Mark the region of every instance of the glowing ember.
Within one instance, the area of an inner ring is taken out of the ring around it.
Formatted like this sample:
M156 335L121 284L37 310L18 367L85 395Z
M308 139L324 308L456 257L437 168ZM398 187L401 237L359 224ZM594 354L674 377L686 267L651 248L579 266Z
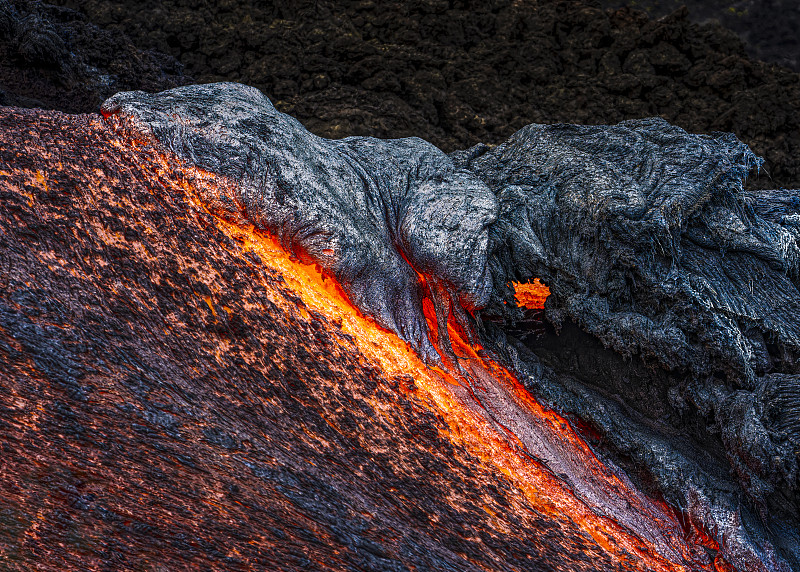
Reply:
M515 298L518 304L529 309L543 309L545 301L550 294L550 289L537 278L531 283L514 283L515 294Z

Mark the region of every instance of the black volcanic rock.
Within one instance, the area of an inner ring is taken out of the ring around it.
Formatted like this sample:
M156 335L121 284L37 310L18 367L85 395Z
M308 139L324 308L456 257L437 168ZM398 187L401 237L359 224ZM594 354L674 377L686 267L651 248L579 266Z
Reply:
M800 188L800 76L787 69L749 59L739 37L718 25L698 26L681 10L655 22L636 10L603 11L596 2L572 0L468 1L409 0L400 2L342 1L302 1L263 3L247 0L219 3L182 0L120 2L108 0L58 0L63 4L81 10L93 23L128 34L138 45L171 54L186 66L187 73L201 82L236 81L257 87L271 98L278 109L300 119L312 132L328 137L367 135L382 137L420 136L448 152L481 143L497 144L528 123L612 124L625 119L659 116L694 133L732 132L766 160L765 175L750 183L761 188Z
M623 0L600 0L601 5L614 9L628 5L645 12L653 19L665 16L676 10L686 8L692 21L700 23L720 23L740 36L745 42L748 53L754 59L777 63L800 73L800 37L797 32L800 25L800 4L793 0L635 0L627 2Z
M183 66L171 57L152 50L138 50L122 33L103 30L88 22L82 13L33 0L1 0L0 5L0 104L56 109L74 113L96 111L101 102L117 91L137 88L157 91L192 82L183 73Z

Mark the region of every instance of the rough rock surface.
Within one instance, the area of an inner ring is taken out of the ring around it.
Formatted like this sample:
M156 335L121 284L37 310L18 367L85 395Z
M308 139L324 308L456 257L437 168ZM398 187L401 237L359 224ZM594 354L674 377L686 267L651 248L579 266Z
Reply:
M635 358L662 374L658 390L674 408L692 408L691 415L715 425L720 437L707 443L704 431L690 436L689 447L724 455L764 525L795 526L800 520L798 493L800 306L800 193L796 191L743 191L744 179L761 161L731 134L692 135L659 119L628 121L615 126L529 125L495 148L482 145L448 156L420 140L320 139L280 112L257 89L226 83L181 88L160 94L120 93L103 104L103 113L142 138L154 137L188 163L224 175L231 183L204 199L214 211L234 219L250 221L280 237L286 247L315 261L335 275L356 305L418 349L429 360L436 358L425 323L421 297L432 298L442 333L451 314L466 333L479 333L480 317L515 320L512 283L542 278L551 288L545 315L558 328L570 320L626 359ZM670 464L691 477L677 488L671 476L657 477L672 501L685 506L698 488L712 518L694 515L729 539L733 502L726 478L708 477L708 470L683 469L694 461L688 455L663 452L646 464L657 474ZM762 558L747 539L724 548L743 566ZM798 537L782 530L778 541L797 565ZM493 328L482 339L487 348L503 353ZM437 349L446 358L452 351L441 333ZM755 521L747 523L757 536L766 534ZM607 420L595 422L604 431L612 432ZM521 371L539 365L530 359ZM658 373L644 376L658 383Z
M662 17L685 6L692 21L700 23L716 21L739 35L746 43L747 51L754 59L778 63L796 71L800 71L800 38L797 33L800 22L800 5L793 0L600 0L602 6L612 8L617 8L627 5L646 12L653 19Z
M800 402L800 190L743 191L744 179L761 161L730 133L696 137L659 119L623 122L615 126L530 125L494 149L480 146L455 155L458 165L479 174L496 194L501 208L490 230L489 264L497 295L494 311L507 315L514 312L507 283L541 278L551 288L544 314L556 330L576 325L596 339L572 332L543 356L552 370L529 378L532 386L568 373L632 407L606 412L582 389L552 397L565 410L591 422L619 448L649 469L669 499L683 506L693 505L693 488L701 482L711 511L733 512L732 498L719 502L727 485L713 482L712 469L694 464L694 454L663 443L662 437L680 431L690 436L692 449L725 455L729 469L765 526L776 520L795 567L798 563L797 523L800 519L800 419L797 408ZM635 438L618 418L633 419L643 412L659 437L640 431ZM520 369L540 367L540 360L530 355ZM609 349L619 354L610 369L596 367L613 361ZM594 357L583 361L579 356L595 351Z
M0 105L57 109L73 113L95 111L102 101L119 91L129 89L162 90L189 83L191 79L184 75L182 65L173 58L156 50L139 50L121 32L104 30L90 23L81 12L32 0L0 0Z
M264 3L248 0L209 3L198 0L156 0L121 2L114 0L60 0L102 27L123 31L140 47L153 48L176 57L198 82L235 81L258 87L273 100L278 109L297 118L314 133L328 137L367 135L382 137L418 136L449 152L479 143L499 143L528 123L612 124L627 119L659 116L693 133L732 132L766 160L764 175L750 183L761 188L800 188L800 76L784 68L749 59L739 37L718 25L698 26L681 10L657 22L638 10L603 11L597 2L576 0L474 1L407 0L392 2L314 0Z

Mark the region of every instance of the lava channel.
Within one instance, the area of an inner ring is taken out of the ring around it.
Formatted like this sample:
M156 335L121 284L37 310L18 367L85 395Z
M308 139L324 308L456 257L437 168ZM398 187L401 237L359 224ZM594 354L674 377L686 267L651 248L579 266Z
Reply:
M232 223L210 212L201 197L211 196L209 186L229 184L221 176L186 165L194 186L186 184L185 190L198 208L211 214L218 228L246 250L258 255L263 264L280 274L308 308L327 317L355 341L364 358L390 375L410 375L433 413L445 419L450 429L449 438L507 477L539 512L574 521L592 540L618 560L623 569L657 571L694 570L718 570L723 563L712 562L698 533L685 529L672 507L639 491L623 472L598 458L570 421L538 403L507 368L488 357L481 347L471 346L452 318L447 328L461 374L426 365L408 344L355 308L337 282L317 265L303 263L283 248L277 239L241 220ZM530 309L542 308L549 291L537 280L530 284L516 284L517 300ZM436 320L432 302L424 300L424 312L436 344ZM163 170L169 172L172 159L164 157ZM287 305L284 299L274 299L275 304Z

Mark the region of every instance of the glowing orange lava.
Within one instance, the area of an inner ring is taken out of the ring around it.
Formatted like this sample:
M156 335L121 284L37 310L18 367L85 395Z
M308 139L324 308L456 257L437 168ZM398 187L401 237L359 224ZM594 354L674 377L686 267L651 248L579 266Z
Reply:
M433 412L445 419L450 431L448 438L462 445L484 463L494 467L519 488L536 510L577 522L595 542L619 560L626 570L668 571L714 570L708 559L698 559L696 545L688 536L671 509L637 490L624 475L601 462L568 420L541 406L509 371L466 342L463 333L451 325L448 333L464 375L427 366L407 344L355 308L335 280L323 274L318 266L300 263L272 237L237 220L237 225L215 216L215 224L244 250L257 254L265 265L278 272L309 310L323 314L354 340L364 358L390 375L413 375L417 393ZM203 199L218 193L225 182L215 175L187 167L193 181L185 187L198 209L209 212ZM530 284L516 284L518 302L530 308L541 308L550 291L537 280ZM289 312L304 314L308 311L277 296L271 301ZM436 324L430 307L426 308L430 327L435 336ZM170 161L164 158L164 168L168 170Z
M519 305L531 309L543 309L545 301L550 294L549 288L545 285L541 283L538 277L531 283L512 283L515 290L515 299Z

